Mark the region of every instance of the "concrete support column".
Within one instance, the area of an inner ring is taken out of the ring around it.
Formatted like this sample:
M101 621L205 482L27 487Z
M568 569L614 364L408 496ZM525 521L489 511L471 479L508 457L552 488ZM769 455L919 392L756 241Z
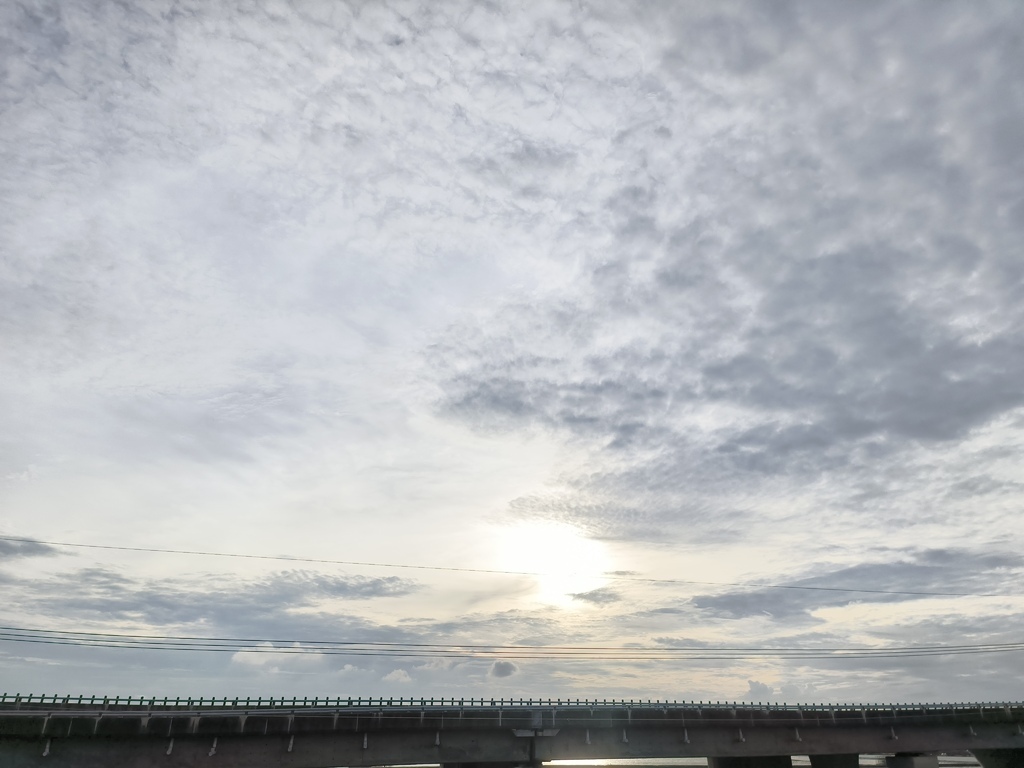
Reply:
M985 750L979 749L970 751L984 768L1024 768L1024 749L999 749Z
M916 753L897 753L895 756L886 756L886 764L887 768L938 768L938 757L935 755L928 755Z
M809 755L810 763L812 768L859 768L859 754L854 753L852 754L835 754Z
M792 757L787 755L776 755L772 756L713 757L708 757L708 768L792 768Z

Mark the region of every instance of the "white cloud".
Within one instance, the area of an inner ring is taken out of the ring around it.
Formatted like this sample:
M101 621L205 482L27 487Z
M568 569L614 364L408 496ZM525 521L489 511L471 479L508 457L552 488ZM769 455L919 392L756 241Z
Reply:
M389 682L405 684L412 682L412 678L406 670L399 668L393 670L381 678L384 682Z
M775 692L772 686L756 680L748 680L748 689L743 699L753 701L762 701L772 698Z
M261 650L250 652L239 652L231 654L231 662L249 667L269 669L279 672L284 669L307 666L319 666L325 658L320 654L316 653L280 651L275 652L274 648L279 647L269 643L260 643L255 646ZM290 646L298 650L297 644Z

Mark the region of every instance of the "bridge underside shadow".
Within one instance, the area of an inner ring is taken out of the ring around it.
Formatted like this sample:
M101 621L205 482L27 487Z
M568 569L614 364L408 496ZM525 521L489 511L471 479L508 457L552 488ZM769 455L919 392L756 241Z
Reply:
M971 752L984 768L1024 768L1024 749L972 749Z
M708 768L792 768L792 758L789 754L768 756L712 757L708 758ZM824 754L810 756L810 761L812 768L859 768L859 754Z

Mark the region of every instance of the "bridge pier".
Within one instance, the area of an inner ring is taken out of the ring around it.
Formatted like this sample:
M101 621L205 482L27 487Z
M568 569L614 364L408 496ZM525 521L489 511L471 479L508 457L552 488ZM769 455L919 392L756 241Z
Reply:
M742 756L720 757L708 757L708 768L792 768L792 758L788 755L773 755L769 756Z
M984 768L1024 768L1024 749L970 749L971 752Z

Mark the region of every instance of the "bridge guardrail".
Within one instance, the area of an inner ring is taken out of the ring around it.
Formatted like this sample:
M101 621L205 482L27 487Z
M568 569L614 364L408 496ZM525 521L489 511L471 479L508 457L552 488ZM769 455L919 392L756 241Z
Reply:
M644 700L640 699L572 699L380 697L163 697L14 693L0 693L0 710L51 708L63 709L170 710L254 710L362 709L455 708L463 709L594 708L628 709L633 708L691 709L717 714L739 711L746 713L761 710L767 713L825 713L832 716L842 713L891 712L893 716L943 712L952 715L1002 711L1006 713L1024 708L1022 702L890 703L814 703Z

